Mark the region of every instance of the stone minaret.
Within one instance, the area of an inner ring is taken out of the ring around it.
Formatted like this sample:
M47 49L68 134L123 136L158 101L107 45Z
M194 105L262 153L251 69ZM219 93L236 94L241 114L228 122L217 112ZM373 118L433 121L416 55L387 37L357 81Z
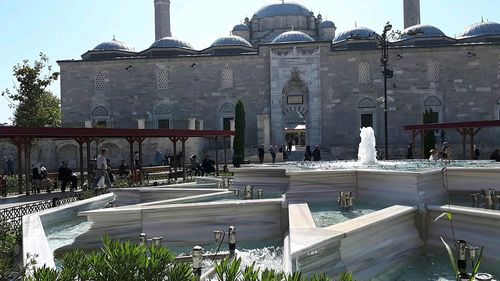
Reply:
M404 0L404 28L406 28L415 25L420 24L420 0Z
M154 0L155 12L155 40L158 40L164 37L171 37L170 20L170 0Z

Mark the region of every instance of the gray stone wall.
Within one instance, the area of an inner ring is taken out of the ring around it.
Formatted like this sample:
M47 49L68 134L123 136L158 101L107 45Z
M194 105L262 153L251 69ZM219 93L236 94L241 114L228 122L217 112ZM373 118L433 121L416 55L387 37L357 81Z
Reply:
M309 57L303 56L271 55L272 45L259 46L258 54L229 56L201 56L145 59L141 58L100 61L70 61L60 62L63 118L65 122L81 122L87 120L103 118L112 122L129 122L136 125L136 119L157 120L154 109L161 104L167 105L171 111L167 117L172 119L173 127L192 117L203 121L205 129L223 129L223 117L231 117L232 113L221 112L221 108L225 103L235 104L239 98L245 103L247 131L246 145L254 145L263 140L262 128L257 128L257 114L271 114L271 121L276 129L283 111L282 103L276 104L272 101L272 93L281 100L284 86L290 78L290 71L297 68L309 88L309 97L315 94L317 109L307 108L318 114L309 126L308 133L318 137L312 145L318 142L324 150L330 150L334 158L354 158L357 154L361 113L373 114L373 123L378 145L382 148L384 139L383 82L381 71L379 50L332 50L328 42L318 42L278 47L283 48L320 48L319 53ZM496 45L456 45L442 47L400 47L390 49L389 68L394 69L394 78L388 80L388 121L390 150L393 157L403 157L406 146L412 136L403 130L404 125L421 123L423 110L430 108L439 113L439 122L455 122L499 119L500 106L499 68L500 51ZM485 159L497 144L499 129L489 128L479 132L475 139ZM452 144L456 156L461 158L461 136L453 131L448 131L445 140ZM228 68L233 71L233 87L222 88L221 71ZM165 89L158 89L157 78L159 67L167 70L168 84ZM95 74L99 72L105 74L103 94L95 91ZM97 106L107 107L110 116L92 117L92 110ZM280 132L274 132L273 139ZM419 138L416 145L418 152Z

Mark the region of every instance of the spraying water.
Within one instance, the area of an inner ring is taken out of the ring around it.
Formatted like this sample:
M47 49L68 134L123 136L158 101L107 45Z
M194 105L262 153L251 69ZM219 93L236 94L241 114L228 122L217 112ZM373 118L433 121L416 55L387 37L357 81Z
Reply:
M360 134L361 140L359 145L358 156L358 162L363 165L368 165L376 163L376 151L375 147L376 143L373 129L370 127L363 127Z

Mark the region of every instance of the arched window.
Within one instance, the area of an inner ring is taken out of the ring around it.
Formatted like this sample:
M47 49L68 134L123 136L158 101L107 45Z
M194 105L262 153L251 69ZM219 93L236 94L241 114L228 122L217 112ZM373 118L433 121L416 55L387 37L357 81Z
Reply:
M424 101L424 105L425 107L434 106L440 106L442 105L441 101L438 97L434 96L430 96Z
M222 88L225 89L232 88L234 84L233 71L232 69L227 66L222 70L221 74L222 82L221 80L222 86Z
M92 114L93 117L107 117L109 115L108 111L105 107L101 106L98 106L93 109Z
M363 98L358 104L358 108L375 108L376 106L373 100L369 98Z
M432 59L428 61L427 66L427 75L428 81L439 81L441 78L441 65L439 61L435 59Z
M359 65L359 71L358 76L359 74L358 80L360 84L365 84L369 83L370 79L370 65L366 62L360 62Z
M157 121L157 128L162 129L167 129L171 128L170 119L171 121L171 111L170 107L164 104L161 104L156 107L154 111L155 117Z
M235 105L231 103L227 102L222 105L220 109L220 114L222 118L222 129L225 130L230 130L231 128L231 123L233 119L234 121L235 111Z
M161 104L157 106L154 112L155 112L155 115L170 114L171 114L170 106L169 108L168 106L164 104Z

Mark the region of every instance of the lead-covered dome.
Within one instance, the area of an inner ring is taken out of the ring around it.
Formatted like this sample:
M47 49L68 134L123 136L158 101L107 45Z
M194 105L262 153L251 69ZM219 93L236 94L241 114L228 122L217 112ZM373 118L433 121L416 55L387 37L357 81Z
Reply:
M237 24L239 25L235 25L232 30L233 32L236 31L249 31L250 29L247 25L243 24Z
M324 21L320 24L320 28L336 28L335 24L331 21L327 20L325 21Z
M135 52L134 48L129 46L125 43L114 39L111 41L101 43L94 48L93 51L120 51Z
M431 25L419 24L417 25L411 26L405 29L402 33L400 39L406 39L418 37L446 37L446 35L438 28Z
M495 22L481 22L469 26L466 28L464 30L458 37L458 39L461 39L481 36L494 35L500 35L500 24Z
M173 37L165 37L158 40L152 44L150 48L172 48L189 49L193 49L191 45L187 42Z
M233 35L229 35L231 36L227 36L221 37L214 41L211 45L211 47L230 46L235 46L252 47L251 43L248 42L248 41L241 37Z
M309 16L311 11L304 6L300 4L296 3L275 3L277 4L272 4L265 6L260 9L254 14L254 18L262 18L278 16L285 16L289 15L302 16Z
M306 34L302 32L298 31L289 31L281 34L276 37L272 42L272 44L287 43L312 42L315 40L313 38Z
M354 27L354 28L346 30L341 32L333 39L333 43L344 41L348 39L354 39L369 40L376 39L380 37L376 32L368 28L364 27Z

